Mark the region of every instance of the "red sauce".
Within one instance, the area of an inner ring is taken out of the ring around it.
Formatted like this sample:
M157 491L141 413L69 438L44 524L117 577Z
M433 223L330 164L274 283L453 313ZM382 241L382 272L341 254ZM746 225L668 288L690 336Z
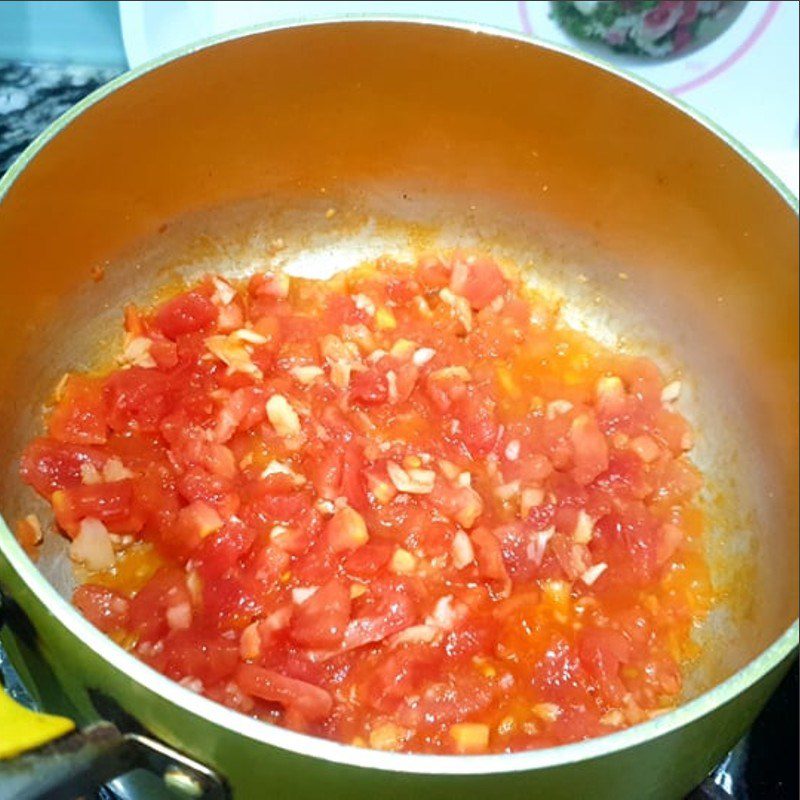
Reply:
M689 631L710 605L710 590L700 540L703 519L694 502L702 480L685 455L693 443L690 428L674 406L679 385L667 384L652 361L612 352L562 324L555 309L490 260L458 256L410 264L380 263L319 282L261 273L234 285L211 277L149 312L127 308L123 366L99 375L70 375L61 387L44 436L31 442L22 459L22 477L51 502L58 526L69 538L82 582L73 600L87 618L157 670L232 708L288 727L349 743L413 752L460 753L516 751L580 740L634 724L674 706L681 691L681 664L693 654Z

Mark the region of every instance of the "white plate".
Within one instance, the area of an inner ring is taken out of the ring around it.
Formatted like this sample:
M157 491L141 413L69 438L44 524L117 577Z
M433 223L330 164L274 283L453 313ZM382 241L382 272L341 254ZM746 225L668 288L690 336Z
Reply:
M797 195L798 189L798 28L800 6L792 0L751 0L734 23L713 42L681 58L651 62L606 53L609 60L685 100L731 133L763 159ZM213 1L153 2L119 0L124 47L131 66L212 35L228 32L249 25L299 19L312 20L348 14L393 14L488 24L547 41L576 45L549 17L549 2L351 2L346 1L268 2Z

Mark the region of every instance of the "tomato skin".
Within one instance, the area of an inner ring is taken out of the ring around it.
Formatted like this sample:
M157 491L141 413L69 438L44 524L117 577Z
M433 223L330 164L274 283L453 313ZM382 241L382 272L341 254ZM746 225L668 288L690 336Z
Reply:
M211 327L217 318L217 308L208 298L198 292L193 291L183 294L164 304L159 310L155 317L154 323L168 339L174 340L183 335L205 330Z
M103 380L99 378L71 375L67 381L62 397L48 419L48 431L50 436L60 442L71 444L104 444L107 439L107 428L106 413L102 392Z

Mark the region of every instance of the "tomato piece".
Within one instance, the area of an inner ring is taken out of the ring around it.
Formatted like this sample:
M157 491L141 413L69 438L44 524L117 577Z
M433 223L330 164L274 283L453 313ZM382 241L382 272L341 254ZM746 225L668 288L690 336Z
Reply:
M62 396L50 415L48 422L48 431L50 436L58 441L73 444L104 444L107 438L107 423L105 406L102 393L103 379L76 375L70 375L64 388Z
M494 262L484 259L457 259L454 263L450 279L450 287L452 291L465 297L474 309L481 309L488 305L497 297L503 294L508 287L508 283L500 269Z
M233 483L231 479L211 474L200 467L190 467L178 480L178 489L181 495L189 502L202 501L214 507L222 518L226 519L235 514L239 507L240 501L238 494L234 491Z
M595 561L603 561L614 565L615 569L611 570L604 576L606 584L622 584L641 586L653 580L658 568L659 542L658 523L648 512L642 503L632 502L627 505L622 513L611 513L599 520L595 527L596 535L590 545Z
M375 405L386 402L388 397L388 384L385 375L376 369L357 373L351 377L349 397L354 402L369 405Z
M186 584L185 574L182 570L170 567L161 567L130 601L129 622L131 630L137 634L140 642L156 641L166 635L170 628L166 613L171 608L189 606L191 601Z
M482 578L490 582L496 587L499 594L507 594L510 588L510 578L506 569L500 542L492 532L485 528L477 528L471 535L472 542L475 546L479 572Z
M284 299L288 294L288 283L283 275L276 273L256 273L250 279L248 285L248 291L251 296L261 298Z
M371 541L348 554L344 561L343 567L346 574L353 578L363 580L374 576L388 563L395 549L394 543L386 541Z
M570 430L570 436L574 451L573 458L574 467L572 473L576 481L582 485L588 484L607 469L609 464L609 450L605 437L601 432L593 418L587 415L582 415L573 420Z
M459 422L459 436L474 457L486 456L493 448L497 440L498 428L495 412L496 403L490 398L470 392L454 405L454 416Z
M452 658L461 658L494 651L498 636L497 627L494 618L482 618L478 617L465 622L447 634L444 644L444 648L447 655Z
M406 697L420 694L426 682L433 682L442 668L442 655L440 649L422 645L405 647L388 653L377 667L367 679L365 694L371 707L383 713L395 714L400 702Z
M217 308L208 298L198 292L193 291L181 295L167 302L159 308L155 316L155 324L168 339L174 340L183 335L208 330L213 325L217 318Z
M157 432L162 419L168 412L172 402L170 381L166 376L155 370L138 367L133 367L129 369L113 373L105 381L104 392L105 405L109 426L115 431L124 432L130 430L145 432Z
M193 558L205 580L212 582L219 578L247 554L257 538L255 532L239 520L230 519L218 530L206 536L193 554Z
M457 522L466 529L471 528L484 510L484 505L480 494L469 486L453 485L437 480L429 499L432 505L444 515Z
M493 700L494 692L490 684L480 676L466 670L449 674L444 681L434 682L425 689L417 701L400 706L396 715L401 724L416 727L423 722L435 725L450 724L464 720L489 707Z
M620 632L609 628L599 628L595 627L581 630L579 651L581 662L588 673L596 679L610 705L622 703L626 690L619 677L620 666L629 662L632 650L630 643Z
M281 675L274 671L250 664L240 664L236 672L236 681L244 692L260 699L279 704L298 713L309 722L323 721L331 711L333 704L332 696L323 689L310 683Z
M152 462L145 467L144 473L136 481L136 488L133 499L134 517L143 519L143 530L157 534L169 531L176 517L181 504L175 485L174 473L164 464Z
M136 533L141 530L144 522L139 516L133 513L134 486L130 479L112 482L78 486L54 492L51 500L58 525L73 538L77 533L80 521L88 517L93 517L100 520L114 533Z
M191 630L177 630L170 633L164 644L164 657L161 669L170 677L177 680L187 677L199 679L205 685L212 685L233 675L239 662L239 653L236 643L216 634Z
M266 417L265 398L263 390L257 387L245 387L234 391L222 405L217 413L217 419L214 434L217 442L226 442L239 430L248 430L263 421Z
M351 650L374 642L378 642L412 624L416 613L414 601L405 593L398 591L387 591L377 598L372 598L360 612L351 620L346 629L341 650Z
M348 588L338 580L332 580L321 587L309 598L295 608L291 623L291 634L294 640L305 647L314 648L329 648L337 646L342 640L350 615L350 594Z
M106 587L88 583L77 587L73 593L72 602L85 617L94 625L105 633L109 633L123 629L128 625L130 606L129 600L122 594Z
M609 494L629 498L643 499L651 494L653 487L647 476L644 465L640 458L633 453L628 451L620 452L612 451L609 457L608 468L596 477L594 485L601 488Z
M268 589L253 576L242 574L226 574L213 581L203 581L203 604L206 618L220 629L241 630L254 620L263 614L268 595Z
M417 268L417 274L422 285L429 290L439 290L449 284L451 272L451 268L436 256L429 256L421 259Z
M364 458L359 448L354 444L348 444L341 447L335 447L321 453L312 465L312 475L315 488L321 497L330 500L345 496L349 505L360 511L364 510L368 505L364 480Z
M23 453L20 464L20 473L23 480L33 486L36 491L44 497L48 497L56 490L76 487L82 484L81 471L82 465L89 465L100 471L107 458L102 450L93 447L62 443L48 438L40 437L31 441Z

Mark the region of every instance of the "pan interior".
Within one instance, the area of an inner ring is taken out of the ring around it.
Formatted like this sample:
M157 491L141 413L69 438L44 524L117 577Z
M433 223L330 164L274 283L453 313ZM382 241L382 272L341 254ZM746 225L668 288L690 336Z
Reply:
M319 278L385 254L408 260L427 252L467 249L521 266L535 288L562 300L566 319L607 344L654 358L667 375L680 377L685 387L680 406L699 434L693 457L708 481L703 499L708 515L707 549L719 605L694 633L703 653L688 669L685 693L690 698L733 673L776 637L792 618L784 600L797 590L781 560L780 545L790 528L789 509L775 500L775 486L782 482L781 463L762 427L764 410L749 389L747 366L729 358L729 342L703 313L703 301L678 284L667 291L662 276L607 252L591 237L530 214L523 217L488 201L478 206L458 196L433 195L427 190L366 185L345 194L318 194L277 202L267 197L180 216L106 265L102 281L82 280L68 293L50 301L46 313L33 323L17 349L12 383L4 388L1 401L4 418L15 420L0 433L5 461L0 479L1 510L9 524L33 510L47 520L46 506L17 477L18 456L26 441L41 428L42 402L65 371L103 366L121 342L121 310L127 302L149 303L159 288L212 271L237 276L276 265L292 274ZM75 585L64 538L49 532L38 565L44 574L67 599Z

